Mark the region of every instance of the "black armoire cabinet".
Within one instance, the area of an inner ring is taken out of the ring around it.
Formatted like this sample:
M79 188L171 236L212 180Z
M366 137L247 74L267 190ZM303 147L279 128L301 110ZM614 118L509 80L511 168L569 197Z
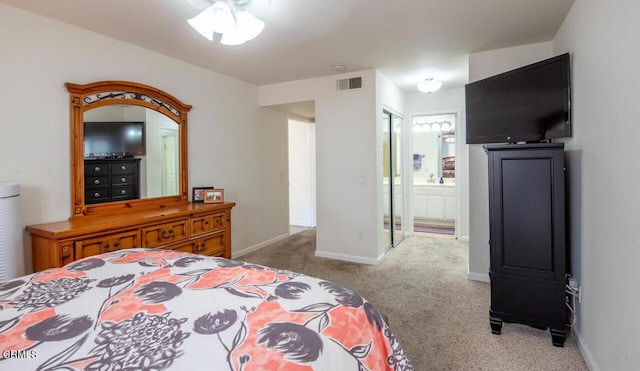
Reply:
M565 233L565 176L563 143L537 143L531 144L487 145L483 146L488 155L489 171L490 251L490 266L491 296L490 323L493 334L500 334L503 322L520 323L543 329L550 328L553 345L563 347L566 336L567 315L565 283L567 270L567 247Z

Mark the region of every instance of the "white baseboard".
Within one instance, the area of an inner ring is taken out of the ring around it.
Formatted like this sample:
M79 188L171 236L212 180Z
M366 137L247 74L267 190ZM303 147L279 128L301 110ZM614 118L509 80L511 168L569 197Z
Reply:
M459 236L458 239L459 241L468 242L469 242L469 236Z
M600 369L596 364L592 354L588 347L585 343L577 327L572 327L572 333L576 338L576 342L586 364L590 371L599 371Z
M488 274L484 274L471 272L468 272L467 276L468 280L478 281L482 282L486 282L488 283L490 282L490 278Z
M251 252L259 250L273 243L281 241L289 237L289 233L285 233L268 240L262 242L246 248L238 251L232 252L232 257L234 259L247 254Z
M357 256L347 255L330 252L315 250L315 256L319 257L345 261L363 264L374 265L378 265L384 258L384 254L376 259L366 258Z

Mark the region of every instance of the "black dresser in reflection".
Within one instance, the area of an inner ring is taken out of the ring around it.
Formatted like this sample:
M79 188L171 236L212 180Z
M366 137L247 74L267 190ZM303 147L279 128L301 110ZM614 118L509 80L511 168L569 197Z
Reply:
M139 198L139 167L140 159L130 158L115 158L113 159L85 159L84 164L85 204L91 204L114 201L121 201Z

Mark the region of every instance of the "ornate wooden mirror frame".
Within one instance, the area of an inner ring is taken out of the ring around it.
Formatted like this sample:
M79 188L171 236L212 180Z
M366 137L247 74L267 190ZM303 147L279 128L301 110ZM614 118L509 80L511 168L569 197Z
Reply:
M187 180L188 163L187 128L187 115L191 107L165 92L156 88L138 83L122 81L104 81L82 85L67 83L65 85L70 94L71 173L71 220L83 217L158 208L188 203ZM178 140L179 144L179 188L178 195L85 205L84 171L84 112L96 108L109 105L124 105L144 106L145 107L160 112L177 123L179 128Z

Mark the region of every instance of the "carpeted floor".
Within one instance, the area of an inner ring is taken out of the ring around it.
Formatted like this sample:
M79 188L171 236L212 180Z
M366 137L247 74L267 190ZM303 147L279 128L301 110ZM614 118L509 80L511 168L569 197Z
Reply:
M379 266L371 266L315 257L315 230L311 229L296 234L285 240L238 258L240 260L298 272L335 282L349 287L363 296L389 317L390 327L406 351L417 371L436 370L523 370L588 370L573 338L568 336L564 349L552 346L549 332L517 324L504 324L501 335L492 335L489 326L490 289L488 284L467 280L468 254L467 244L451 238L416 236L408 238L392 251Z

